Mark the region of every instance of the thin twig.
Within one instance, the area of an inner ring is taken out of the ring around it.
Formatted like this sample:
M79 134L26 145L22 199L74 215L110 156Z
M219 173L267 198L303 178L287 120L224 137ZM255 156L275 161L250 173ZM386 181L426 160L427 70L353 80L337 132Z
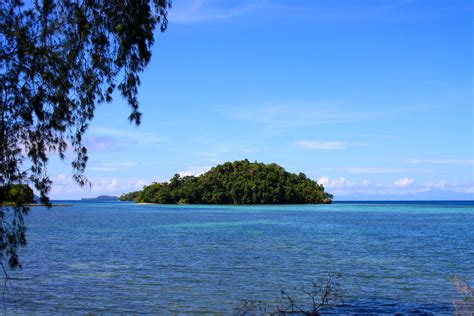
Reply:
M5 276L4 285L2 293L2 300L4 312L5 316L7 313L5 301L5 295L7 287L7 283L9 279L9 276L4 266L3 262L0 262Z

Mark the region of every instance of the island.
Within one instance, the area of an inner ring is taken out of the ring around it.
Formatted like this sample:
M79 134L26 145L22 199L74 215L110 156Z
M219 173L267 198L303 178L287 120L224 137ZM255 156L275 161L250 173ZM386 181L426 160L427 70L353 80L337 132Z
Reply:
M10 184L12 185L0 186L0 205L20 205L31 204L36 203L34 193L32 189L26 184Z
M197 176L181 176L177 174L167 182L159 183L155 182L139 191L127 193L120 196L120 201L133 201L139 203L178 204L328 204L332 202L332 195L324 191L324 186L310 179L303 173L296 174L288 172L282 167L274 163L268 164L255 162L251 163L246 159L240 161L228 162L214 167L204 174Z
M93 198L83 198L80 200L87 201L118 201L119 199L119 197L115 196L103 195L98 196Z

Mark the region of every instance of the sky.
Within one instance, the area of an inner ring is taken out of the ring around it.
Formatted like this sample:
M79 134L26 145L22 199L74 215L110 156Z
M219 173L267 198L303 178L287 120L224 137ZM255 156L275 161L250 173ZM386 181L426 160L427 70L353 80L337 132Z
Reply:
M104 194L115 195L137 190L150 183L166 181L175 174L197 175L222 162L246 159L267 163L275 162L291 172L303 172L323 185L337 200L474 199L474 167L473 0L308 0L278 1L174 0L166 33L157 32L152 60L142 75L139 96L143 118L138 128L127 121L130 110L118 94L112 103L100 105L85 137L90 156L86 174L92 185L80 188L72 179L71 152L63 162L55 156L50 157L49 172L54 183L50 196L54 199L76 199Z

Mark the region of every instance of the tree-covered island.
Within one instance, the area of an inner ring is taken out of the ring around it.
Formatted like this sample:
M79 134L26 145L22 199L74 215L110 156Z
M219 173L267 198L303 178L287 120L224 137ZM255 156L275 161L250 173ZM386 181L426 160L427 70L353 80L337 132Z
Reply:
M207 172L199 176L181 176L177 173L169 182L155 183L144 187L142 191L128 193L120 196L120 201L134 201L140 203L178 204L312 204L331 203L333 196L325 191L323 186L310 179L303 173L296 174L288 172L282 167L276 164L251 163L246 159L241 161L229 162L214 167Z
M24 184L13 184L5 186L0 186L0 205L21 205L26 204L35 203L35 196L33 191L28 185Z

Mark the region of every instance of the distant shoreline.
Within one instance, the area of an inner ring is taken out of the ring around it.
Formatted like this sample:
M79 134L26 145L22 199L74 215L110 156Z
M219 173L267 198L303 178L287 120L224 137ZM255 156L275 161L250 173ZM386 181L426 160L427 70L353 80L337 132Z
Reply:
M336 201L338 200L332 202L332 204L341 205L346 204L365 205L363 204L372 205L382 204L387 205L391 204L394 205L399 205L403 204L410 205L422 205L435 204L444 205L455 204L461 206L474 206L474 200L358 200L352 201L348 200L344 201ZM136 205L168 205L194 206L198 205L203 206L207 205L214 206L265 206L294 205L292 206L301 205L326 205L324 204L162 204L145 202L147 203L138 203L126 201L99 201L104 203L128 203ZM55 207L73 207L77 202L82 203L97 203L98 201L88 200L57 200L49 205ZM25 204L24 206L32 207L47 206L46 204L35 204ZM0 204L0 206L13 206L6 204L6 205Z
M0 204L0 206L10 207L21 206L31 207L36 206L45 206L43 207L49 206L46 204L42 204L31 203L27 204L20 205L4 204ZM75 205L71 204L55 203L53 203L48 205L52 207L72 207Z

